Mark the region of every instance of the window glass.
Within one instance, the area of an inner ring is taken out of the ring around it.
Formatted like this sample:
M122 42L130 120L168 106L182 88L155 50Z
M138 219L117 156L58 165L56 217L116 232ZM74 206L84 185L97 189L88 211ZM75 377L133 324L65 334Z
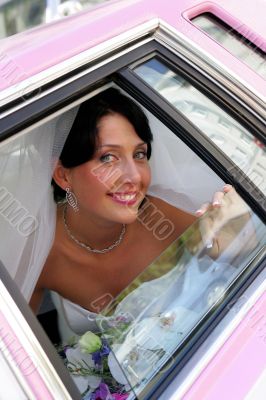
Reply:
M195 224L161 254L159 258L152 264L122 292L109 309L98 317L98 325L109 342L113 352L108 358L109 366L114 378L128 391L131 384L132 390L128 400L139 394L142 390L174 356L187 336L193 333L203 317L211 314L218 304L224 300L231 287L248 265L256 253L260 251L265 243L265 227L246 205L241 201L238 208L238 215L224 223L219 212L210 213L208 218L202 219ZM54 206L51 189L51 178L54 162L59 156L77 111L77 106L45 122L40 122L22 134L1 143L0 163L2 182L0 193L1 219L0 230L2 234L1 258L23 294L28 300L51 247L54 234L55 223ZM72 340L58 350L69 370L82 385L78 387L83 394L89 382L79 374L81 370L79 364L77 371L73 370L73 364L85 358L84 353L80 353L71 335L67 338ZM196 169L192 171L201 186L200 172L203 167L180 146L180 139L172 134L171 150L175 150L173 141L177 141L181 155L178 160L170 157L170 163L180 170L180 161L187 161L184 180L192 180L188 175L189 163ZM219 228L215 230L215 237L210 246L209 239L205 234L206 228L210 226L214 218L222 221ZM162 142L166 142L168 132L164 132L161 126L153 121L153 130L163 137ZM85 311L85 322L84 329L87 329L89 318L86 310L79 306L78 313ZM64 317L66 309L60 300L58 317ZM151 219L145 220L148 230L153 229L153 213ZM218 240L223 242L219 256L215 256ZM25 218L31 217L32 225L23 225ZM205 111L198 109L198 113L201 119ZM67 324L62 328L69 332L71 326ZM210 171L207 170L208 181L212 180ZM46 326L52 327L50 316ZM70 307L77 308L75 304L69 302ZM167 190L167 183L164 179L163 186ZM164 155L163 163L165 168L166 159ZM183 197L181 187L179 197ZM161 171L163 165L157 165ZM162 145L158 150L162 153ZM170 175L168 168L166 177ZM188 197L183 199L188 203ZM179 82L177 78L172 82ZM85 396L89 397L88 391Z
M266 78L266 72L265 53L261 49L257 47L247 38L241 35L232 28L216 17L209 13L205 13L192 19L192 21L196 26L200 28L224 47L240 60L245 63L263 77ZM250 37L250 32L247 30L246 34Z
M108 1L110 0L32 0L5 0L0 2L0 39L6 37L13 35L44 23L50 22L78 12Z
M244 171L255 184L259 187L262 192L266 194L266 151L265 146L254 137L251 132L246 129L220 107L194 86L190 82L157 59L154 58L134 68L135 73L151 86L173 105L192 122L222 150L234 163Z
M223 303L243 272L249 269L249 263L258 251L265 249L266 227L246 206L241 199L239 205L243 212L236 218L229 219L216 233L216 239L221 241L218 256L214 258L213 248L206 240L202 240L204 227L212 220L221 218L221 210L212 212L207 216L194 224L177 240L170 245L165 251L114 300L110 307L98 317L98 325L107 338L115 356L123 370L134 391L134 395L141 399L141 393L148 384L150 385L174 363L184 343L196 333L198 327L203 320L207 321L221 303ZM229 213L230 201L227 197L225 208ZM118 367L113 362L113 369L118 371Z

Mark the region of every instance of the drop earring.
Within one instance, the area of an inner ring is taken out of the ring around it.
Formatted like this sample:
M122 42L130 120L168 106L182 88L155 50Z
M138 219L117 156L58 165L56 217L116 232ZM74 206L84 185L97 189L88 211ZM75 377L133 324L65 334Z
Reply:
M75 195L70 189L71 188L66 188L66 199L68 204L73 208L75 212L77 212L79 211L77 199Z

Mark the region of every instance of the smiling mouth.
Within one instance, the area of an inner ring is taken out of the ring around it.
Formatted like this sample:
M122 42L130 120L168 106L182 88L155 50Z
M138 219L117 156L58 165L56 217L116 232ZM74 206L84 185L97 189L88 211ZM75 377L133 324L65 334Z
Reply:
M110 193L108 194L114 201L119 203L122 204L132 205L132 204L136 203L136 202L138 198L138 193L136 192L132 192L130 193Z

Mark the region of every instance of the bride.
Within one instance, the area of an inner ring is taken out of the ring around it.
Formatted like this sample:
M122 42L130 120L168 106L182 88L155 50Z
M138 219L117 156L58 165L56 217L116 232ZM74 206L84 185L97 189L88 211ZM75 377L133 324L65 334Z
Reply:
M75 313L75 330L80 334L87 330L92 329L93 317L105 307L139 274L200 216L210 207L220 207L226 192L235 197L235 191L227 184L223 191L214 194L212 205L204 204L194 215L177 208L158 198L147 194L151 179L149 160L151 153L152 133L146 116L138 105L115 89L111 88L84 102L80 107L53 174L54 197L58 204L56 231L53 245L38 281L30 302L32 309L37 311L42 299L44 290L48 289L57 293L57 299L63 302L66 313L65 317L71 319ZM221 242L209 247L209 251L215 256L215 249L221 248Z

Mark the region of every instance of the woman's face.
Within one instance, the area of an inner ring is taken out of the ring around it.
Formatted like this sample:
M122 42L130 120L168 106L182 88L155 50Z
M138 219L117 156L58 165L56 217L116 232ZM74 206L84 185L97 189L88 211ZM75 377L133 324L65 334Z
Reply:
M123 116L117 113L114 113L101 118L98 125L98 133L97 147L93 159L79 166L70 169L71 187L77 198L79 209L85 211L93 217L106 221L124 223L131 223L136 219L139 206L145 196L147 190L150 183L150 169L147 158L147 144L138 136L130 122Z

